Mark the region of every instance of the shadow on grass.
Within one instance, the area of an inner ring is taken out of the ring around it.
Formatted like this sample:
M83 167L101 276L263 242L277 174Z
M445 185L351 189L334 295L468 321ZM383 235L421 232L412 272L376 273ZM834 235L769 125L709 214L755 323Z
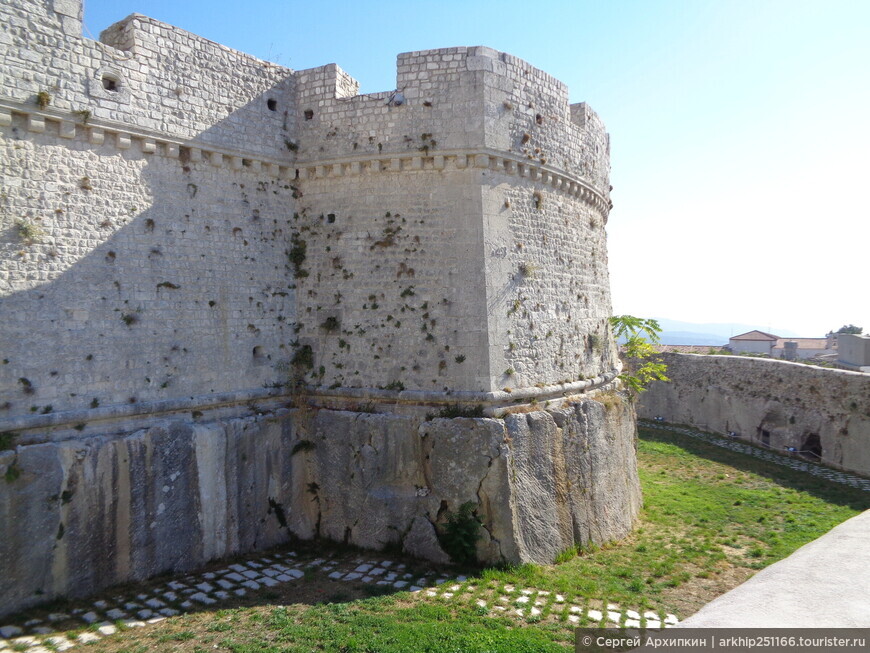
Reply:
M453 579L462 574L473 576L481 573L484 568L454 565L441 565L409 557L395 550L373 551L330 541L294 540L270 549L216 560L191 572L167 572L149 579L116 585L84 598L57 599L0 619L0 625L18 626L31 633L27 623L51 628L53 634L73 636L86 631L96 632L99 626L106 623L105 613L113 608L122 609L128 616L113 623L120 626L124 621L144 621L165 616L158 611L162 608L153 608L149 616L138 616L139 609L149 609L148 599L157 599L169 608L190 616L227 612L245 608L296 605L312 607L388 597L405 592L412 586L437 587L436 579ZM198 591L197 585L207 583L214 588L209 594L221 589L217 582L230 565L245 565L250 561L267 568L269 564L281 565L304 572L302 577L255 589L245 588L245 596L238 596L230 589L228 597L208 605L190 599L191 592L172 588L171 582L182 583L190 589ZM382 573L372 581L362 582L361 578L349 581L332 578L328 575L335 570L350 572L363 563L390 563L386 570L397 574L396 580L407 581L400 589L391 584L377 584L386 574ZM98 613L99 621L88 625L83 617L90 612ZM322 564L311 564L318 560L336 565L324 570ZM187 599L194 605L183 609L178 605ZM52 619L49 615L67 615L66 619ZM167 592L177 595L177 599L167 598Z
M713 461L726 464L739 470L752 473L765 478L787 488L807 493L830 503L860 511L870 509L870 492L865 491L828 480L811 474L775 464L746 454L729 450L683 434L672 431L642 426L639 430L639 437L644 440L675 445L694 455ZM790 459L783 456L784 461Z

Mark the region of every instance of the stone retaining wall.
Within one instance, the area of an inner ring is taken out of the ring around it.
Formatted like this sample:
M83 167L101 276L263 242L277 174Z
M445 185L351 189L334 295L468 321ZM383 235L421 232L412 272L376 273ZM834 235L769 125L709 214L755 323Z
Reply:
M662 418L667 422L683 424L722 434L734 433L736 437L780 451L791 448L815 460L813 453L820 449L822 463L870 476L870 375L769 359L734 356L713 356L669 353L661 356L668 366L669 383L653 382L640 398L638 416L648 419Z

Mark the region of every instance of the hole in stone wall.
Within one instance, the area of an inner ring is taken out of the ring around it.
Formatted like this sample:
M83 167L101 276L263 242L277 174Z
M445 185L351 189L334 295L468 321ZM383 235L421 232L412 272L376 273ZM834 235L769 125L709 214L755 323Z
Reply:
M304 117L305 121L313 119L314 112L310 109L304 111Z
M118 91L119 79L109 74L104 74L102 77L102 85L104 89L108 91L116 92Z
M265 364L266 360L266 356L263 352L262 346L255 346L252 351L253 359L255 365L260 365Z
M267 105L268 109L272 111L276 111L277 109L277 102L274 98L270 98L268 99L267 100Z
M803 443L800 453L803 457L812 460L822 460L823 451L819 434L809 434Z
M336 217L335 214L331 213L327 215L327 222L331 224L335 222Z

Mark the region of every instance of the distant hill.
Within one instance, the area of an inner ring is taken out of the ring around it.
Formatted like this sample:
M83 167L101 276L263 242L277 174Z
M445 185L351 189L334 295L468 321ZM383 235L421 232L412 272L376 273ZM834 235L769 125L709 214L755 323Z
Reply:
M784 337L798 337L796 333L790 330L774 328L767 326L733 323L695 323L678 321L665 318L656 318L662 328L661 340L663 344L680 345L709 345L718 346L727 345L731 336L754 330L759 330Z

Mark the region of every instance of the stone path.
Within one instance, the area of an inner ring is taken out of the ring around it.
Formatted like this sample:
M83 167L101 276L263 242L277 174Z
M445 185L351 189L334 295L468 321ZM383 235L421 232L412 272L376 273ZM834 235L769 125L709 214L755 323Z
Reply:
M864 491L870 491L870 480L857 475L832 469L820 464L788 456L772 450L763 449L723 436L698 431L687 427L677 426L650 420L640 420L641 426L678 433L701 440L719 447L758 458L764 461L821 477L827 480L857 488Z
M578 626L596 627L602 625L609 627L661 629L671 627L679 622L675 615L646 611L642 614L634 610L626 609L612 603L591 607L586 600L570 601L559 593L528 588L519 589L511 585L486 586L484 580L478 585L464 582L461 576L452 584L420 591L425 597L449 601L473 601L482 613L494 616L503 614L518 617L532 624L552 616Z
M114 634L120 629L144 627L187 612L216 608L235 597L241 597L286 583L295 583L312 574L338 582L353 582L383 587L387 590L408 591L421 600L473 602L481 612L492 616L507 615L532 624L550 616L577 625L597 625L602 622L612 627L661 629L675 625L678 621L674 615L648 611L642 613L613 604L592 605L585 601L569 600L565 596L532 588L521 588L483 580L470 580L464 576L449 578L432 571L414 573L403 563L355 556L312 558L287 552L270 554L205 573L182 576L137 594L118 595L85 603L67 612L53 613L15 625L0 626L0 653L65 651L79 644L86 644Z

